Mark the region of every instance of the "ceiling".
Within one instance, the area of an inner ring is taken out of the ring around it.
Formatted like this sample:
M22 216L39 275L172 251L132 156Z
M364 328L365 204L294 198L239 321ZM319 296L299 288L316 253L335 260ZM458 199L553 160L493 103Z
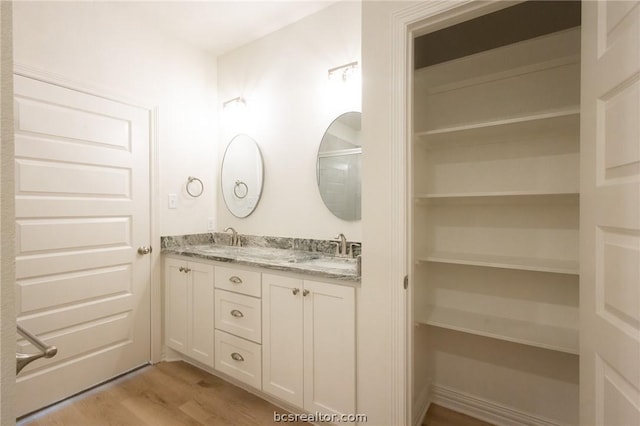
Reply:
M129 0L113 2L121 11L164 31L185 42L217 56L284 27L316 12L336 2L336 0L290 0L286 1L260 0L256 1L234 0L169 1L161 0L133 1Z

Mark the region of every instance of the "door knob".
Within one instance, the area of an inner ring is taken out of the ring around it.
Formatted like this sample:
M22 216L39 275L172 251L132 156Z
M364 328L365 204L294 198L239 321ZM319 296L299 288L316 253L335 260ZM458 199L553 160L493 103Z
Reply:
M152 252L152 247L142 246L140 246L137 250L138 254L143 255L144 255L148 254Z

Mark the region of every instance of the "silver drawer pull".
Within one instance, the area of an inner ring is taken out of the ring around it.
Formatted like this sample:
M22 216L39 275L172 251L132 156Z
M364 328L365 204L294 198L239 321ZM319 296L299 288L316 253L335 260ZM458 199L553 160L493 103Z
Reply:
M236 276L231 276L229 279L230 282L234 284L240 284L242 283L242 279Z
M230 312L230 314L234 317L239 318L243 318L243 316L244 316L242 312L236 309L235 309Z
M236 352L235 352L231 354L231 357L233 360L243 362L244 360L243 356L240 354Z

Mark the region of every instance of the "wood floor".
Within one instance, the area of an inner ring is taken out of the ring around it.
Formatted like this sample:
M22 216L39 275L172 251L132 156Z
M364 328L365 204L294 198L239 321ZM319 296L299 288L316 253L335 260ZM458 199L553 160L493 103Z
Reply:
M434 404L431 404L422 426L494 426L491 424L483 421Z
M102 426L111 425L126 426L231 425L246 426L274 424L274 412L285 413L287 412L254 395L217 377L184 362L164 362L142 369L96 388L19 421L18 426ZM288 423L301 425L302 423Z
M178 426L186 425L203 426L228 425L249 426L274 424L274 412L281 414L287 412L240 388L187 363L178 361L161 363L146 367L34 414L21 419L17 422L18 426ZM489 426L489 424L432 404L425 419L424 426ZM309 424L289 422L294 425Z

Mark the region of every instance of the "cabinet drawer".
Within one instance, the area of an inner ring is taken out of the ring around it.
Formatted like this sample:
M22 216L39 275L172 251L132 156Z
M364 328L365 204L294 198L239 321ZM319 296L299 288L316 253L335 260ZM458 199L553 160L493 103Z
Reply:
M248 341L219 330L215 330L215 368L220 371L232 377L256 388L261 390L261 380L262 376L261 361L261 345Z
M261 342L261 300L257 298L218 289L215 289L215 327L240 337L259 343Z
M261 276L259 272L216 266L215 269L215 287L260 298L261 294Z

